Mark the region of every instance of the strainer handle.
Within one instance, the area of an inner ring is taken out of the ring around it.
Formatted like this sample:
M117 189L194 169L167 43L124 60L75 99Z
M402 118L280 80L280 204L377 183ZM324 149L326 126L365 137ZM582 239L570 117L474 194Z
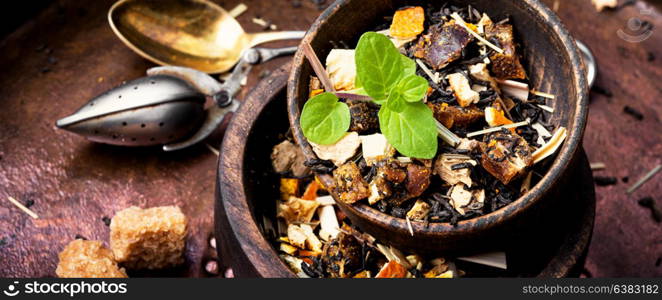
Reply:
M207 110L207 116L201 128L192 136L181 142L169 144L163 146L163 151L174 151L186 148L201 141L211 134L221 123L227 113L236 111L239 106L239 102L233 99L231 104L225 107L220 107L216 105L210 106Z

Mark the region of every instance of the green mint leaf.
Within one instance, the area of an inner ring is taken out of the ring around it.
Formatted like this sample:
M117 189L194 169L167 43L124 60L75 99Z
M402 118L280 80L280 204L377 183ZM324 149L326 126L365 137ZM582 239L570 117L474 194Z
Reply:
M424 78L420 76L416 75L410 75L401 79L398 83L395 88L401 95L404 100L408 102L416 102L422 100L425 96L427 92L428 88L428 81Z
M327 92L318 95L308 100L304 105L300 119L300 124L305 137L310 141L315 143L324 145L333 144L343 137L349 128L351 117L347 104L338 101L339 99L334 95Z
M381 106L379 113L379 117L380 129L392 146L405 156L424 159L431 159L436 155L438 144L435 119L431 110L423 102L408 102L404 100L401 93L395 91L389 97L387 103Z
M355 61L358 81L370 97L378 101L385 100L388 96L388 92L396 85L403 73L403 60L400 53L390 40L384 35L373 32L366 32L361 37L356 48L355 57Z
M402 54L401 53L401 57L403 66L403 76L414 75L416 74L416 62L408 57Z

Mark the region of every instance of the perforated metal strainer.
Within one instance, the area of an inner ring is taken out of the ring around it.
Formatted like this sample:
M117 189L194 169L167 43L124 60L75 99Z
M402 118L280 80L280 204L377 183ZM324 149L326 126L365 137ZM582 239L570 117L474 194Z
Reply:
M254 48L246 51L226 82L220 83L207 74L190 68L172 66L158 67L148 70L148 76L125 83L94 98L73 114L56 122L57 127L83 136L93 141L109 144L127 146L144 146L163 145L163 150L168 151L183 149L204 139L220 124L227 113L236 110L240 104L233 97L241 88L240 84L245 78L253 65L281 55L290 54L296 51L296 47L275 49ZM205 103L209 97L213 104L205 109Z

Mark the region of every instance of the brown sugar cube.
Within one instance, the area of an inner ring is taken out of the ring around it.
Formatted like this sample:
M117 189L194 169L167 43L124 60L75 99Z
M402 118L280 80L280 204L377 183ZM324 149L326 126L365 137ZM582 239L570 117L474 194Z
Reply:
M187 231L187 218L177 206L165 206L146 209L130 207L116 213L111 222L110 245L116 260L129 269L159 269L178 265L184 262L184 254Z
M113 256L112 252L99 241L92 241L77 239L68 244L59 255L59 262L56 271L57 276L61 278L126 278L127 276L124 269L119 267Z

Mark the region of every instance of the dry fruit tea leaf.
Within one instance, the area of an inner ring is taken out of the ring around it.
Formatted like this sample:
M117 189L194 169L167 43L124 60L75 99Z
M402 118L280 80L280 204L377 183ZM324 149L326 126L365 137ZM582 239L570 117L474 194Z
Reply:
M415 7L409 7L396 11L393 17L392 23L390 27L390 35L402 39L407 39L416 37L419 34L423 32L424 28L425 13L422 7L417 6Z
M433 82L438 83L439 81L435 73L434 75L429 69L420 59L416 59L415 61L424 72Z
M38 219L39 218L38 215L31 210L26 207L18 201L12 197L11 196L7 198L9 201L27 214L34 219Z
M405 217L408 229L411 236L414 236L414 233L413 228L411 222L409 218L409 216L407 216Z
M592 171L605 169L606 168L606 164L602 162L597 162L593 163L590 163L590 168Z
M534 164L539 162L549 156L556 152L557 149L561 146L567 135L567 130L563 127L559 127L552 137L549 142L544 145L533 153L532 155L534 162Z
M504 94L511 96L525 102L527 101L529 94L529 88L528 84L512 80L504 80L496 79L500 87Z
M315 73L318 77L327 92L333 92L335 91L332 83L325 69L316 54L312 48L309 43L302 43L301 46L304 54L311 65Z
M506 252L491 252L471 256L463 257L457 257L458 260L461 260L475 263L489 266L502 269L507 269L506 256Z
M662 169L662 165L658 164L658 165L646 174L641 178L627 190L627 194L630 194L636 190L647 181L650 179L657 173Z
M469 133L466 134L467 139L468 138L489 133L500 131L505 128L506 129L514 128L522 126L529 125L531 120L527 118L526 120L519 122L511 124L496 127L492 127L487 129L477 131Z
M555 99L555 95L539 91L535 90L531 90L530 92L535 95L538 96L545 98L554 100Z
M317 192L320 187L320 184L315 180L313 180L307 187L302 197L301 198L305 200L316 200L317 196Z
M461 26L465 29L472 35L481 42L494 50L499 53L503 53L504 51L500 48L488 41L473 30L467 26L466 22L456 13L454 13L450 16L456 21L457 24Z
M240 3L228 12L233 18L236 18L245 12L248 8L244 3Z

